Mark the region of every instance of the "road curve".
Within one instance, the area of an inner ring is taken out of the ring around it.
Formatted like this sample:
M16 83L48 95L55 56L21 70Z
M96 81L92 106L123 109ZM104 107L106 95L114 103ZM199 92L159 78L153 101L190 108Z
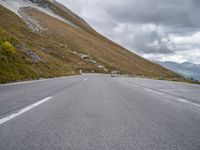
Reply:
M159 150L163 149L176 150L200 150L200 85L188 84L137 78L117 77L112 78L107 75L94 75L86 75L60 78L49 80L11 84L0 85L0 150L85 150L93 149L108 150L112 149L117 150L128 150L132 149L137 150Z

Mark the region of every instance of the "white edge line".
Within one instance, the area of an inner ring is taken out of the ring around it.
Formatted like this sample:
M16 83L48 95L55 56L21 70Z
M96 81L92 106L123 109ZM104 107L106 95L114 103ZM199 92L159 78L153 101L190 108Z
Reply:
M157 91L147 88L142 87L144 88L143 89L147 91L148 92L149 92L161 95L165 95L173 97L173 99L175 99L177 101L188 104L195 106L199 108L200 108L200 104L195 103L191 102L188 100L180 98L175 97L175 96L164 93ZM131 84L126 82L127 81L123 82L120 82L128 85L129 85L133 87L139 87L141 86Z
M1 119L0 120L0 125L1 125L9 121L10 120L11 120L20 115L21 115L26 112L42 104L43 103L44 103L49 100L53 98L54 97L48 97L31 105L27 107L22 109L23 110L20 110L17 112L9 115Z
M185 99L179 98L177 100L183 103L185 103L193 105L200 108L200 105L196 103L191 102Z
M151 89L145 88L146 91L151 92L156 94L165 95L173 97L173 99L175 99L177 101L188 104L195 106L200 108L200 105L196 103L194 103L188 100L182 98L178 98L174 96L166 94L166 93L159 92Z
M34 80L30 80L24 81L14 82L2 84L0 84L0 86L4 86L15 85L25 84L39 82L48 81L60 79L69 78L73 78L81 75L73 75L71 76L67 76L59 77L49 78Z

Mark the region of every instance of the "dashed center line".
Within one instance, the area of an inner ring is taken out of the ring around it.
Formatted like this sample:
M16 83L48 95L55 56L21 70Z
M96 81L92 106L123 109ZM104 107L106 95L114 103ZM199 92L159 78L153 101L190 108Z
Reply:
M163 95L167 95L163 93L158 91L152 90L153 89L144 88L146 91L158 94Z
M13 119L20 115L21 115L30 110L42 104L43 103L44 103L53 98L54 97L48 97L35 103L27 107L22 109L23 110L20 110L17 112L9 115L1 119L0 120L0 125L4 124L4 123L8 122L8 121Z
M89 79L87 78L86 78L82 81L87 81Z

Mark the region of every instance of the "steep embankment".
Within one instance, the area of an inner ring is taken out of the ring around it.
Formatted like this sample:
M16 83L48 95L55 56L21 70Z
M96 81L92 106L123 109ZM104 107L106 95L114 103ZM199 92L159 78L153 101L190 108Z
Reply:
M83 20L72 12L60 4L46 0L34 0L34 3L21 0L17 1L7 0L11 3L16 2L14 3L21 2L17 4L11 5L10 10L6 9L6 3L4 3L2 7L0 4L0 24L1 32L5 33L1 35L1 39L6 39L15 48L16 52L11 59L6 55L2 53L0 58L1 64L0 68L1 72L0 77L0 82L4 82L17 80L30 79L44 77L50 77L74 74L78 74L80 69L84 72L99 72L108 73L113 71L128 74L141 75L145 76L158 77L162 76L166 78L180 78L182 77L158 65L136 55L99 34L93 29ZM1 45L0 50L4 51ZM10 38L6 38L8 34ZM16 62L21 62L17 64Z

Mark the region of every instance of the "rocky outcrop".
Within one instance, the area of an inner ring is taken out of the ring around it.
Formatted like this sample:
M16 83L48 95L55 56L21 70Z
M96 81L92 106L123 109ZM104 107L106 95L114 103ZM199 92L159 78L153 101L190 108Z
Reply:
M31 58L32 63L35 64L42 62L44 62L44 60L34 52L32 50L28 50L24 53L30 58Z
M35 17L31 15L31 11L35 8L27 7L23 7L19 9L18 12L21 16L24 21L29 27L30 28L35 32L38 32L47 31L47 29L45 25L40 21L34 18Z
M46 8L51 6L51 4L50 3L46 3L48 2L44 0L28 0L32 2L32 3L36 3L38 6Z

